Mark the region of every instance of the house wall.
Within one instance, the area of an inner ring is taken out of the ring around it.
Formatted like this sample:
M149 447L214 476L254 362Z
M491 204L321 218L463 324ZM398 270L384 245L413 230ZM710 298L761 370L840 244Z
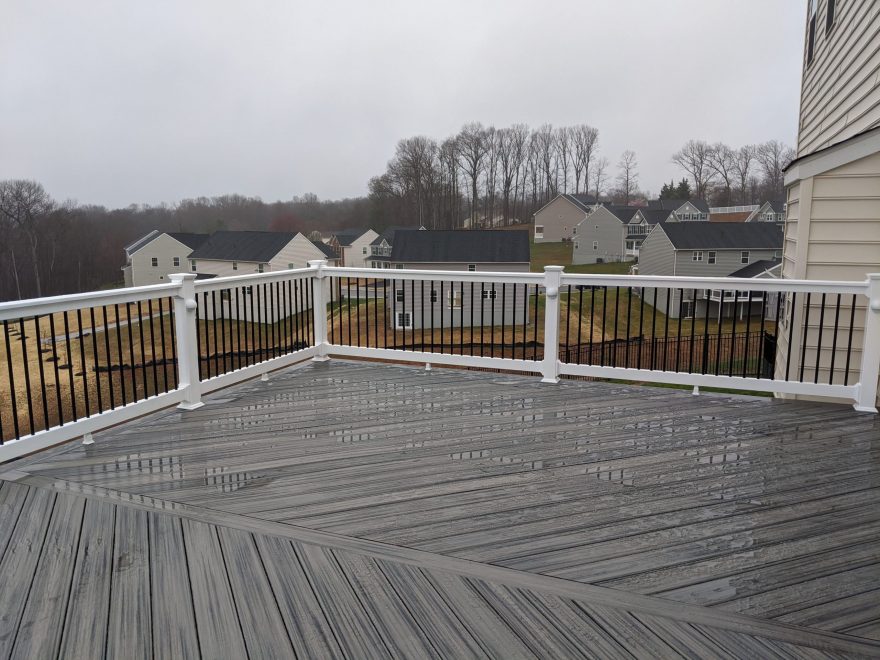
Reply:
M573 244L572 263L576 265L597 263L600 259L604 262L618 262L625 259L624 244L624 236L626 232L626 225L604 207L599 207L580 222L576 227L577 233L572 236ZM594 242L599 243L594 250Z
M712 265L707 263L708 250L703 250L703 262L695 262L692 258L693 250L678 250L675 261L675 276L711 277L725 277L745 267L747 264L741 262L741 250L716 250L716 264ZM775 249L749 250L749 263L764 260L771 260L782 248Z
M671 276L675 274L675 252L673 244L658 225L647 236L642 243L639 254L639 275L645 275Z
M412 329L442 327L456 327L460 327L463 321L465 327L471 326L471 314L473 310L473 323L475 327L492 325L494 312L494 326L501 326L503 320L505 326L522 325L524 317L527 321L529 306L525 293L525 285L517 284L515 298L513 284L495 284L495 300L482 298L481 283L473 283L473 306L471 302L471 283L443 282L442 293L439 280L433 283L437 296L437 302L430 302L431 283L425 282L423 296L421 282L404 282L403 302L398 302L389 279L387 291L388 320L392 324L395 313L408 312L412 314ZM476 263L478 272L529 272L529 264ZM409 268L434 270L467 271L467 263L419 263L405 265ZM451 308L448 302L450 283L456 291L461 291L463 285L462 308ZM483 289L491 292L492 284L484 284ZM401 282L394 284L395 291L400 290ZM424 325L421 317L424 308ZM431 316L433 310L433 325Z
M173 273L190 272L187 256L192 252L191 248L168 235L163 233L145 246L138 250L131 256L130 273L130 285L127 279L126 284L132 286L143 286L169 282L168 275ZM173 266L173 257L180 258L180 266ZM158 265L153 268L151 260L157 257Z
M587 215L585 211L564 197L559 196L534 214L534 227L544 226L543 238L538 238L533 230L534 243L560 242L571 238L573 230Z
M370 244L379 236L374 230L369 229L349 246L343 247L343 263L346 267L359 268L369 267L369 263L366 260L370 253ZM366 248L366 253L363 252Z
M868 273L880 272L880 152L816 175L793 181L787 188L787 210L783 267L783 277L787 279L808 279L850 281L863 281ZM820 382L828 382L831 372L833 328L825 327L819 352L818 321L822 310L820 299L811 300L806 340L805 368L811 374L818 358ZM793 316L791 322L783 325L777 356L777 375L783 375L788 359L788 344L791 327L798 329L792 338L791 369L799 369L805 316L804 300L795 300L793 311L787 302L787 308ZM863 342L866 299L859 296L853 327L853 350L850 360L849 383L857 382ZM834 361L834 383L843 383L846 360L845 353L850 328L848 314L839 323L836 355ZM825 319L833 318L836 296L826 300ZM844 297L843 305L850 302Z
M826 31L826 16L828 0L818 0L814 58L811 64L807 64L805 47L799 124L798 157L803 156L837 143L875 126L880 126L880 80L877 75L880 64L880 3L875 0L836 0L835 5L835 22L829 35Z

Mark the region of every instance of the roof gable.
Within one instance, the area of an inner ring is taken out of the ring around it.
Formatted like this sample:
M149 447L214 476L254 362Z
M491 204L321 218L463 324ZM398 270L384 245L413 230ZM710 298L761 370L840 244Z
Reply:
M390 261L407 263L530 263L529 232L522 230L439 230L435 231L401 230L396 233Z

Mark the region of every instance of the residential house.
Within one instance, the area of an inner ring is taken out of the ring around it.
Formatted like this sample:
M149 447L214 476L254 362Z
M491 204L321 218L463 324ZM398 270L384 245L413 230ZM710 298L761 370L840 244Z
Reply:
M875 0L807 0L797 155L785 172L786 206L783 278L858 281L880 271L880 74L880 4ZM783 373L787 366L796 371L803 362L811 368L818 363L820 382L857 382L866 317L865 300L860 298L852 327L848 320L840 324L838 341L833 342L828 330L823 334L820 352L818 330L813 322L822 313L821 302L815 295L810 303L809 324L805 324L805 300L798 297L792 306L792 323L781 328L776 373ZM842 346L847 346L850 331L855 349L850 359L843 359ZM802 343L804 325L808 325L805 347ZM836 361L831 357L836 347Z
M363 230L357 229L336 231L330 238L329 244L339 254L341 266L356 268L370 267L367 259L371 254L370 247L372 243L380 235L372 229Z
M714 277L736 276L741 277L752 277L772 268L774 262L780 260L783 237L778 225L766 223L710 223L688 224L681 222L664 222L656 225L641 245L639 264L639 275ZM748 311L748 294L703 290L684 290L683 295L675 288L667 303L667 290L658 289L657 308L673 318L697 316L726 317ZM753 313L759 313L763 299L752 296ZM644 302L654 304L653 295Z
M625 261L627 257L625 248L627 244L629 222L637 215L639 208L626 206L600 205L593 208L572 230L572 239L573 245L572 264L587 264Z
M335 262L335 252L330 247L310 240L300 233L251 231L217 231L188 256L189 271L205 276L231 276L307 267L309 260L329 259Z
M704 200L696 199L687 200L667 199L648 200L648 208L657 210L668 211L672 213L671 221L707 221L709 218L709 209L708 205Z
M587 215L591 213L597 204L597 199L590 195L578 194L560 194L541 208L533 215L534 223L534 243L560 242L572 240L573 230Z
M125 264L122 268L125 286L140 286L167 283L169 274L182 272L187 269L187 256L209 238L207 234L164 232L154 230L125 248Z
M525 288L487 284L456 283L443 285L439 282L402 286L400 281L389 281L386 303L395 327L399 329L447 327L498 325L527 317L528 303ZM395 233L391 259L391 267L436 270L474 272L530 272L530 249L528 232L523 230L443 230L437 231L399 230Z
M753 222L770 222L782 225L785 219L785 202L777 199L772 201L768 201L761 205L748 221Z
M394 226L386 229L372 241L369 247L369 255L365 260L368 266L372 268L390 268L390 260L395 233L400 230L409 230L414 229L411 227ZM425 227L421 226L417 229L425 231Z
M714 222L745 222L750 220L760 208L762 205L754 204L749 205L742 205L722 207L709 207L709 221Z

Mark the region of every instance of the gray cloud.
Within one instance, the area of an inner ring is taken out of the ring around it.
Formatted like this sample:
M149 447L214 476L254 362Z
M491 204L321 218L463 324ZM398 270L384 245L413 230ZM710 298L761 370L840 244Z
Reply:
M656 192L664 180L682 176L668 158L687 138L742 144L775 138L795 143L805 3L776 0L625 0L480 2L475 0L302 3L281 0L116 2L108 0L5 2L0 26L0 177L38 178L56 198L111 205L171 202L187 197L237 192L272 201L311 191L324 198L362 195L370 176L381 173L398 139L419 133L442 139L473 119L498 126L515 122L565 124L587 122L599 128L602 154L615 164L624 148L637 151L643 187Z

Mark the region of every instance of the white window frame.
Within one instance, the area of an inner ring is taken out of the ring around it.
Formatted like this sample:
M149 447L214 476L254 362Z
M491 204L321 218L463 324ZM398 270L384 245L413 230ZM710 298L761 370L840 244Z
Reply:
M708 251L707 256L707 264L712 265L718 264L717 263L717 252L715 251Z
M411 329L413 320L411 312L407 311L398 311L395 315L395 329Z
M704 252L702 251L698 251L694 250L696 251L692 251L692 261L695 262L702 262L704 257Z
M265 271L265 264L261 263L259 263L258 266L258 273L264 273Z
M180 257L176 257L176 256L172 258L172 265L176 267L179 267L180 265Z
M431 289L429 293L429 299L431 304L436 303L438 300L438 293L436 289Z
M158 257L152 257L151 260L151 267L158 267Z
M462 301L461 290L454 290L447 291L447 307L450 309L460 309L462 306Z
M395 290L395 302L398 303L404 303L405 290L402 288Z
M397 269L403 269L405 268L405 264L396 264L395 267Z
M364 246L362 249L362 253L363 255L367 255L368 254L368 250L367 246Z
M544 236L544 226L542 225L536 225L535 228L535 232L534 234L535 238L543 238Z
M483 289L481 293L482 300L493 300L497 299L497 290L489 289Z
M577 227L576 225L573 229L573 235L577 235Z
M468 264L467 269L470 272L475 272L476 270L476 264Z
M598 251L599 247L599 241L593 241L592 249L595 251Z
M743 265L748 265L750 262L750 251L744 250L745 251L741 251L740 262Z
M238 262L234 261L232 263L232 269L235 271L239 270L238 269Z
M198 271L197 270L197 262L194 260L190 260L191 267L191 271L194 272Z

